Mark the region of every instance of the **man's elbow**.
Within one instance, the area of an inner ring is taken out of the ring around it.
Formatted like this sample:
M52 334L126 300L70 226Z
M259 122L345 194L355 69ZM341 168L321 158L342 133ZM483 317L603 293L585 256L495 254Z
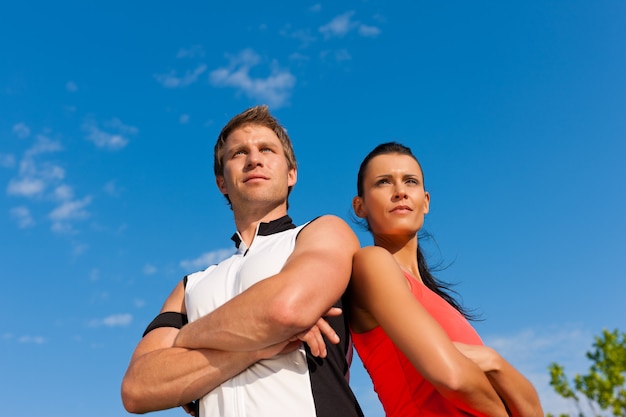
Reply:
M271 301L269 311L269 318L273 324L282 328L287 332L291 334L297 334L312 327L316 323L320 316L306 301L297 297L278 297Z
M149 411L142 402L144 396L139 393L136 384L133 383L130 378L125 377L122 383L121 390L121 397L123 405L126 411L130 413L137 414L143 414Z

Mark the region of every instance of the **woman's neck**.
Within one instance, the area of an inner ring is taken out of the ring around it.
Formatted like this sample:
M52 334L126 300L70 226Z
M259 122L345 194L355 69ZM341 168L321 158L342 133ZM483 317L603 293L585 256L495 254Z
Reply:
M402 270L421 281L418 264L417 256L418 240L417 235L406 238L401 238L397 236L374 236L374 245L384 248L390 252Z

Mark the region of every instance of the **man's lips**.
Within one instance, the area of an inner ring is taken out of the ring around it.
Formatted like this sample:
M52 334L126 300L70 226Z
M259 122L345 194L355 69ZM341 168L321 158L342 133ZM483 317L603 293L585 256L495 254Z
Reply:
M252 175L244 179L244 183L246 183L250 181L263 180L267 180L268 178L264 176L260 175Z

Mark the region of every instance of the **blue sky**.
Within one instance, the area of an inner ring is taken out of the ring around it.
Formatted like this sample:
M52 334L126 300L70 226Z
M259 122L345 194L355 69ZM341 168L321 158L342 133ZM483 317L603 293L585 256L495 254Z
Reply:
M553 360L565 365L567 373L582 372L589 366L583 354L603 328L625 330L626 176L626 5L623 1L485 2L408 2L356 1L340 3L258 2L129 2L25 1L4 5L0 17L0 253L4 289L0 297L5 312L0 327L2 391L1 415L18 415L27 410L46 416L125 416L119 396L120 382L135 344L173 286L183 275L217 261L233 250L229 238L234 231L231 213L214 185L211 148L222 125L235 114L254 104L266 103L291 133L299 163L299 180L291 197L290 214L298 224L324 212L339 215L352 225L364 245L370 238L352 221L350 205L359 161L376 144L393 139L412 147L423 166L432 204L425 226L435 238L423 243L432 262L447 266L438 277L455 284L465 304L481 313L483 320L474 324L483 337L536 383L546 412L575 411L550 392L547 367ZM366 375L357 361L353 367L352 385L369 417L383 415ZM180 417L181 409L155 414Z

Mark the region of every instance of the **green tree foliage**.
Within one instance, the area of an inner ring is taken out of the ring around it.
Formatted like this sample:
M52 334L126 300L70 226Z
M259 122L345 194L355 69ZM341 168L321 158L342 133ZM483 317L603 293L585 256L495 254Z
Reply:
M552 363L549 367L551 378L550 384L558 394L564 398L574 400L580 417L584 416L581 401L585 401L594 417L605 416L626 417L626 387L625 383L626 369L626 333L620 333L617 329L611 332L604 329L600 337L596 336L592 351L586 353L587 358L593 362L586 375L575 374L572 387L565 374L564 367L556 363ZM562 414L558 417L570 417L566 414ZM554 416L548 413L548 417Z

